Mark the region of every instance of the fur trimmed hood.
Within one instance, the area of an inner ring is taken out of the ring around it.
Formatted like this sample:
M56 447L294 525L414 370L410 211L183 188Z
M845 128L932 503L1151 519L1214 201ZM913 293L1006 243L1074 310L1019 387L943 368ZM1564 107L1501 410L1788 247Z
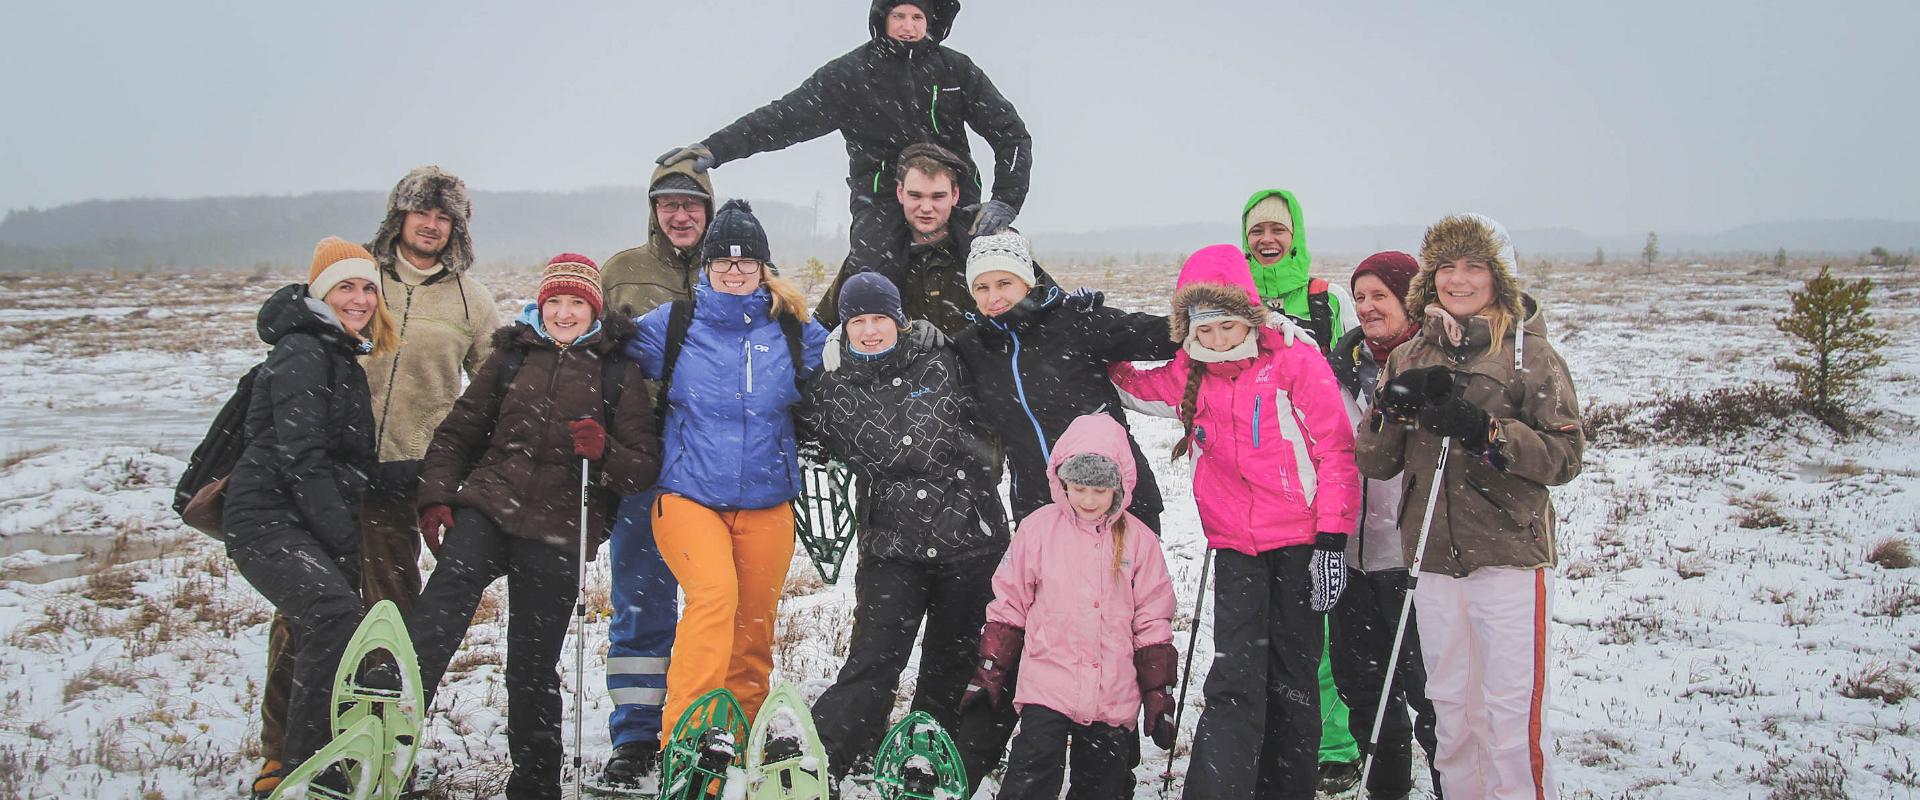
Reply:
M1420 267L1410 284L1405 304L1410 318L1418 324L1424 317L1427 306L1435 300L1434 275L1440 266L1461 259L1483 261L1491 267L1494 297L1493 304L1505 309L1516 324L1526 318L1517 276L1517 261L1511 241L1504 227L1495 220L1475 212L1445 217L1427 229L1419 255Z
M413 169L395 185L388 198L386 217L366 247L384 270L393 269L395 257L395 247L401 237L403 222L408 212L440 209L453 219L449 240L440 257L440 264L453 274L462 274L473 265L474 251L470 231L471 201L465 182L434 164Z
M1222 244L1207 247L1195 252L1184 263L1177 281L1169 323L1170 339L1175 342L1185 342L1190 328L1190 311L1196 305L1220 309L1258 325L1267 318L1267 312L1261 304L1245 259L1240 249L1232 245Z

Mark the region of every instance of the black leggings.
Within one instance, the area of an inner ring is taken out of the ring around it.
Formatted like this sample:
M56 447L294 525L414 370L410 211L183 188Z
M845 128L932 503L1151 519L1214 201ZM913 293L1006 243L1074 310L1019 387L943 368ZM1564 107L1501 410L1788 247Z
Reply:
M508 704L508 746L514 769L505 789L509 798L560 798L560 777L563 757L561 684L557 667L577 593L577 552L505 533L481 512L458 508L435 567L413 612L412 633L429 705L486 589L501 576L508 578L508 644L505 674Z
M305 761L332 738L329 722L333 680L346 647L365 613L359 592L358 551L337 559L306 531L285 526L267 533L249 533L243 545L229 547L229 554L243 577L261 593L291 625L287 649L294 660L282 751L283 764L289 769Z

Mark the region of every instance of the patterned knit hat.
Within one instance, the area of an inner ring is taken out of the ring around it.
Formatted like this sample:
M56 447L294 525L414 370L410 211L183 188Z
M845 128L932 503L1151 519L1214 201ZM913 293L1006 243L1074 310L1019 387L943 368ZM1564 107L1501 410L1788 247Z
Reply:
M585 256L573 253L563 253L552 258L543 270L536 302L542 306L553 296L565 294L580 297L590 304L595 319L602 315L603 299L600 283L600 270L596 263Z
M1025 237L1012 229L1001 233L976 237L972 241L967 259L965 276L969 287L982 274L993 271L1006 271L1019 277L1030 287L1038 283L1032 265L1030 242Z
M316 299L323 299L340 282L354 278L363 279L378 286L380 282L375 261L371 255L364 247L330 236L320 241L315 249L308 282L308 295Z

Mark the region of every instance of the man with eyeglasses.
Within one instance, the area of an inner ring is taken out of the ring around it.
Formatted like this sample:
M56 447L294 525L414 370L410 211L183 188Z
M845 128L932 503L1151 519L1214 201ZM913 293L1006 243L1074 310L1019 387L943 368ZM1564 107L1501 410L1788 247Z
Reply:
M968 56L944 45L959 11L959 0L873 0L869 13L869 41L822 66L790 93L749 113L697 143L668 151L657 162L664 165L691 163L697 171L787 147L837 131L842 134L849 160L850 205L853 218L848 232L852 264L893 276L907 257L908 233L896 195L895 155L912 143L929 142L940 144L971 167L967 128L973 129L992 147L995 165L991 197L982 203L982 185L974 177L960 183L958 205L973 208L971 234L1001 233L1013 222L1029 191L1032 139L1016 109Z
M643 791L656 781L668 661L677 622L677 583L657 552L648 512L658 491L652 489L623 499L610 534L612 574L607 683L615 707L608 722L613 751L597 782L602 788L617 791ZM714 211L710 173L696 170L690 161L656 168L649 184L648 241L610 257L601 271L606 308L635 319L671 301L690 299L700 275L699 246ZM652 395L653 387L628 387Z

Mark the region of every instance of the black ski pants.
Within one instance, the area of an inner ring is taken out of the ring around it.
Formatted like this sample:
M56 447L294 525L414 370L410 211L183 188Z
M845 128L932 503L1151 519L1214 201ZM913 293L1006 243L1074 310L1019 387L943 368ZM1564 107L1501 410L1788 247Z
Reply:
M280 756L287 771L305 761L332 739L329 720L333 679L347 646L365 613L360 593L359 552L333 555L308 532L291 526L264 533L249 532L242 545L229 545L228 552L241 574L289 623L283 651L291 655L292 669Z
M1332 669L1338 693L1350 710L1349 728L1362 749L1367 749L1398 621L1409 582L1407 570L1364 572L1348 569L1348 585L1330 618ZM1380 736L1366 789L1373 797L1398 797L1412 790L1411 762L1413 741L1417 740L1431 764L1436 741L1434 708L1424 692L1426 677L1414 618L1410 613ZM1416 717L1409 720L1410 706ZM1433 784L1438 792L1437 772Z
M1086 725L1075 724L1069 717L1042 705L1028 704L1019 713L1020 732L1013 740L1006 774L997 797L1003 800L1053 800L1059 796L1070 754L1072 780L1066 800L1123 800L1133 795L1134 782L1128 756L1132 745L1138 743L1134 730L1097 722Z
M509 800L559 800L563 756L561 683L557 667L577 594L577 552L509 534L480 512L459 507L413 615L411 630L429 706L487 588L500 577L508 578L508 622L505 676L508 705L508 746L513 769L505 790Z
M1313 546L1301 545L1276 549L1252 556L1225 549L1215 550L1214 627L1216 655L1204 684L1205 707L1197 728L1183 796L1187 800L1309 800L1316 795L1321 724L1318 671L1325 615L1311 609L1309 570Z
M993 547L946 563L928 564L861 555L856 577L856 608L848 656L834 684L814 703L813 714L835 778L844 777L856 762L870 762L886 730L900 675L906 666L924 618L925 625L912 710L929 712L947 731L958 733L958 705L973 671L987 604L993 599L992 577L1005 547Z

